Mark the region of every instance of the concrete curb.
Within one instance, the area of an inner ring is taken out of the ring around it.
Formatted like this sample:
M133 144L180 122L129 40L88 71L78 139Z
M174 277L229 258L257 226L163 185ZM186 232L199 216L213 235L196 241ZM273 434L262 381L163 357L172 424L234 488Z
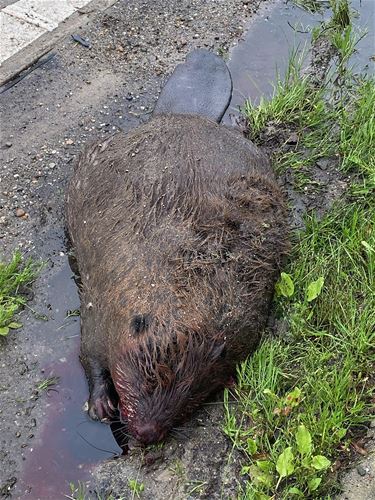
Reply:
M62 0L58 2L47 0L20 0L17 2L9 5L0 11L0 27L2 41L0 53L0 85L4 85L33 64L41 57L52 49L65 36L88 22L96 12L106 10L118 0Z

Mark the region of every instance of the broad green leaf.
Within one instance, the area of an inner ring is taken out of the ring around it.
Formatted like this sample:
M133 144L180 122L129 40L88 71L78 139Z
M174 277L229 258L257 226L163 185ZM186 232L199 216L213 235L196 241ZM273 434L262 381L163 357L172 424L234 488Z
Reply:
M288 491L289 494L294 495L302 496L302 497L304 496L302 491L296 487L291 487Z
M320 277L315 281L311 282L308 286L307 291L307 301L310 302L316 299L320 294L324 284L324 277Z
M250 455L252 455L256 453L257 451L257 445L255 440L250 438L248 438L247 441L247 450Z
M293 407L297 406L299 404L302 392L298 387L295 387L290 393L289 392L285 398L286 404Z
M272 398L276 398L277 397L275 393L274 393L269 389L267 388L263 390L263 393L272 397Z
M313 457L311 462L311 466L317 470L320 470L327 469L331 464L330 460L326 458L327 457L320 455L318 455Z
M286 273L282 272L279 281L276 283L275 288L276 294L279 296L289 297L293 296L294 292L294 284L292 279L290 275Z
M292 452L292 448L288 446L284 451L279 457L277 461L276 466L277 471L279 474L280 478L286 477L292 474L294 470L294 466L293 462L294 460L294 456Z
M1 327L0 330L0 336L6 336L9 332L9 328L7 327Z
M337 431L337 436L338 434L339 439L341 439L346 435L347 431L347 430L343 428L339 428Z
M312 445L311 434L303 424L299 426L295 436L296 437L297 447L299 452L303 455L310 454L312 449Z
M261 492L256 492L254 496L254 500L270 500L274 497L271 497Z
M262 484L270 488L272 487L274 480L273 481L273 476L269 473L260 469L257 465L253 464L249 467L249 474L254 483L258 484Z
M266 472L271 473L274 471L275 467L274 463L270 461L264 460L258 460L257 459L256 464L261 470Z
M250 466L243 466L241 470L241 475L244 475L249 474L250 470Z
M8 328L13 329L17 329L22 327L23 325L21 323L13 322L9 324L8 323Z
M308 488L310 492L314 491L318 488L320 484L322 479L319 477L315 477L311 479L310 479L308 483Z

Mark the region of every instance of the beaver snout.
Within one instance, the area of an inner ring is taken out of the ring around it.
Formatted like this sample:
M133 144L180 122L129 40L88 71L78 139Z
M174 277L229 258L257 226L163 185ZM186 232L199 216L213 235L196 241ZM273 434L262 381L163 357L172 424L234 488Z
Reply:
M149 445L150 444L159 442L164 439L166 434L165 430L163 430L161 426L155 422L149 422L135 427L134 432L134 437L141 443L145 445Z

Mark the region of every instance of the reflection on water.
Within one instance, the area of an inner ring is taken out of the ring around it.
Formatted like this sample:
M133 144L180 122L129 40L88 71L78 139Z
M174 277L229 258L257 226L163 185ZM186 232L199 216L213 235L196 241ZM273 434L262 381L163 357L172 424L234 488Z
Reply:
M229 115L238 115L238 108L243 105L244 100L250 98L252 102L259 102L260 97L271 97L273 90L273 83L277 73L284 75L292 48L299 47L300 51L308 48L311 40L311 28L317 25L324 19L329 18L331 13L328 9L324 9L322 13L313 15L302 9L295 7L291 2L280 1L264 6L260 12L250 23L248 32L240 43L231 50L228 66L231 72L233 80L233 95L232 100L223 120L228 126L232 121ZM352 58L352 63L359 72L365 70L374 74L375 68L374 61L370 59L375 53L375 0L352 0L352 8L359 13L353 18L355 32L362 33L366 30L368 34L359 41L356 51ZM305 60L308 64L308 53Z

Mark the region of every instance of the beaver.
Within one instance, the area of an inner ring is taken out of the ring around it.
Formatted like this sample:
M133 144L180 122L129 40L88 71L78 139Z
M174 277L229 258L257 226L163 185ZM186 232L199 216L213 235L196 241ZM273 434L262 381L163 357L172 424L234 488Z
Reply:
M81 358L89 383L89 415L95 419L113 421L117 413L131 435L143 445L163 440L176 423L185 419L212 393L230 382L238 363L255 350L266 324L274 287L287 246L287 222L284 198L267 159L256 146L235 129L226 127L219 123L229 102L232 86L227 66L218 56L202 50L193 52L186 63L179 66L164 88L150 120L127 133L119 132L87 147L81 154L68 188L67 199L67 224L80 274L81 322Z

